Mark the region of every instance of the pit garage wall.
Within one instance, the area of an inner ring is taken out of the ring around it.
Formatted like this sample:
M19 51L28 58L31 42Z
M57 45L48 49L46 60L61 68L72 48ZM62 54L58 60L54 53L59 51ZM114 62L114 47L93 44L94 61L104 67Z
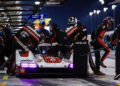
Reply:
M5 1L0 1L0 4L5 4L3 5L12 4L20 4L22 2L20 1L7 1L9 2ZM19 11L11 11L7 12L3 12L7 15L21 15L22 14L22 10L21 12ZM23 9L19 6L15 7L1 7L1 9L8 10L21 10ZM16 21L20 21L18 22L22 21L22 16L13 16L9 18L12 19L10 20L14 22L14 19ZM20 23L17 23L17 25L20 25ZM13 29L14 29L14 28L13 27ZM15 27L15 29L16 29L16 28Z

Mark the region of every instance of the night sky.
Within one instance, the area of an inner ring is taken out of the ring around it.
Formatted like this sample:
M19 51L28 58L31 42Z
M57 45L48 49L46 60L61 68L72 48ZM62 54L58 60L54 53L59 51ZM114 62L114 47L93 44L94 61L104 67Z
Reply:
M42 13L47 13L49 16L50 17L52 18L52 22L54 22L58 24L60 28L61 27L63 29L65 29L67 26L67 19L71 16L76 16L85 26L87 25L86 20L89 20L85 18L88 16L89 12L90 11L93 9L90 9L95 7L94 4L95 2L96 4L96 0L66 0L68 1L64 4L59 6L54 7L56 6L49 7L51 6L47 7L43 7L43 8L41 12Z
M106 5L105 3L105 5L101 5L99 1L100 0L67 0L67 2L62 5L56 6L50 6L42 7L42 11L39 11L41 12L37 14L47 14L49 18L53 18L52 19L51 23L53 23L53 22L58 24L60 28L65 29L67 26L67 19L71 16L76 16L81 22L81 23L87 27L88 33L91 33L91 28L92 30L92 31L99 25L106 16L112 16L113 18L113 14L114 12L112 10L110 5L107 4L111 1L114 1L112 0L105 0ZM98 18L98 15L94 14L92 18L92 28L91 25L91 17L89 16L89 12L95 10L93 9L99 10L97 9L102 10L103 10L103 7L109 7L109 10L105 13L102 11L99 16ZM120 9L119 11L120 5L118 5L118 7L116 9L116 26L119 22L120 24ZM23 3L25 3L24 1ZM32 1L31 3L33 3Z

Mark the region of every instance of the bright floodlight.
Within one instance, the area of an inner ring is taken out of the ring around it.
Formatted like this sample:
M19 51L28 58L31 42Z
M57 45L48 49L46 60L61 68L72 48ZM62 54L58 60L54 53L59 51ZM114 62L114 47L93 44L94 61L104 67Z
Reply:
M99 2L103 2L105 0L99 0Z
M115 5L112 5L112 10L116 10L114 9L118 6Z
M95 15L97 11L95 10L93 12Z
M103 5L105 3L104 0L99 0L99 2Z
M101 2L102 6L105 2L103 1Z
M90 12L89 15L92 16L93 14L93 12Z
M102 9L104 10L103 11L105 12L109 9L106 7Z
M97 10L97 14L99 15L101 11L99 10Z
M40 1L35 1L35 5L40 5Z

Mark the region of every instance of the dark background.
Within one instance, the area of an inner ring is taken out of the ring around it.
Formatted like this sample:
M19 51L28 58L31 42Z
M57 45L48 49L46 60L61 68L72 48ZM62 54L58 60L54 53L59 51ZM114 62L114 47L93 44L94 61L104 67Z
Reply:
M53 23L53 22L58 24L60 28L61 27L63 29L65 29L67 26L67 19L71 16L75 16L80 20L82 24L86 26L89 34L99 25L106 16L112 16L113 18L113 13L114 13L112 9L111 10L111 5L108 5L108 3L114 1L112 0L105 0L105 4L103 5L100 4L99 0L67 0L67 2L62 5L56 6L46 6L42 7L42 10L37 14L47 14L49 18L53 18L52 19L51 23ZM115 9L116 13L116 26L119 22L120 24L120 9L119 11L120 6L118 3L116 10ZM89 12L93 11L94 9L99 10L101 10L102 11L99 16L99 20L98 21L98 16L99 15L95 14L91 17L89 15ZM110 9L105 13L103 12L103 8L105 7L107 7ZM91 19L92 17L92 27L91 26ZM21 2L24 3L28 3L26 0L26 2ZM31 2L28 2L30 3L35 3L31 1ZM91 27L92 29L91 31Z

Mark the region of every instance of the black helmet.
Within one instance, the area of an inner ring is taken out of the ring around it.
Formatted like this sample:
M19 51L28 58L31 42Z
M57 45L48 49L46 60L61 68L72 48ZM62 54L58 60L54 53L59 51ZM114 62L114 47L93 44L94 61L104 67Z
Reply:
M74 26L76 23L77 25L78 19L75 17L69 17L68 20L68 25L70 26Z
M108 25L113 26L115 20L111 17L107 17L102 21L105 23L110 24Z

